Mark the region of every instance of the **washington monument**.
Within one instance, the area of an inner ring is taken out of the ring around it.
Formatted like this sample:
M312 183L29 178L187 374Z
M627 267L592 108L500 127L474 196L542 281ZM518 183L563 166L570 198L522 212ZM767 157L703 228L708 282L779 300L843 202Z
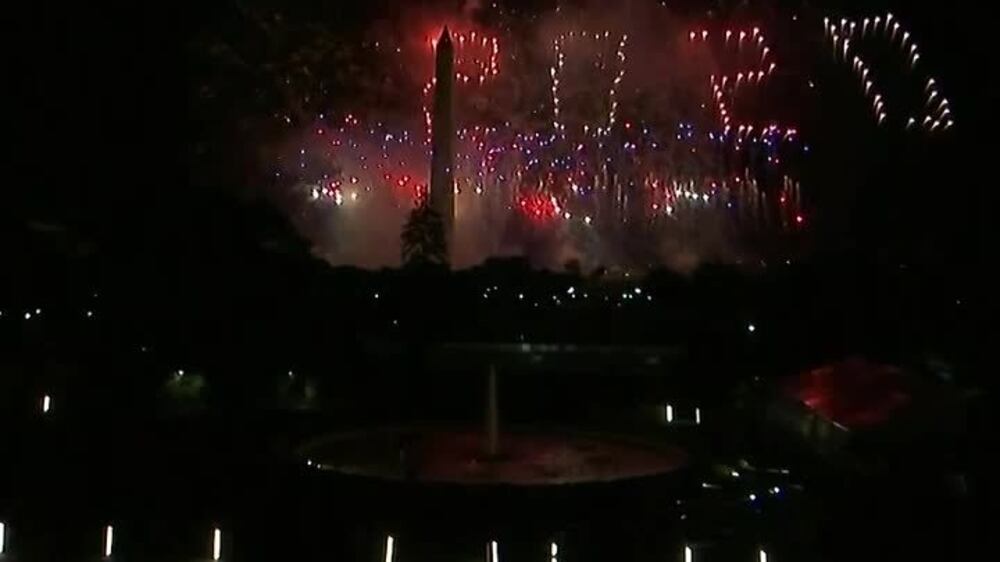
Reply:
M436 60L434 101L432 119L432 151L429 200L432 209L440 215L444 227L445 239L449 249L452 248L455 216L454 171L454 119L453 112L454 62L454 50L448 29L445 27L436 45Z

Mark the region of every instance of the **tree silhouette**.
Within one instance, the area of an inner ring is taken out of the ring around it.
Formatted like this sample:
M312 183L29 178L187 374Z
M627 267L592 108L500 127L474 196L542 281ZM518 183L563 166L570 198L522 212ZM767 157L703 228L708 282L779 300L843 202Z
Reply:
M425 202L412 210L401 234L402 261L406 265L441 264L447 264L448 260L447 243L445 239L444 225L441 216Z

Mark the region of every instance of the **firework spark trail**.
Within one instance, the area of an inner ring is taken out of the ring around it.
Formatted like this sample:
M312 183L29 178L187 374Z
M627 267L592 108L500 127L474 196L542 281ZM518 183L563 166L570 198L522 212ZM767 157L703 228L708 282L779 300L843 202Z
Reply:
M851 57L853 42L860 43L878 41L898 49L898 53L904 57L907 71L917 74L921 59L920 51L912 35L890 11L883 16L865 17L859 26L857 21L843 18L838 22L825 17L823 23L825 36L831 41L835 59L845 63L851 61L853 70L859 77L865 95L872 107L878 124L883 125L890 116L885 109L885 96L877 87L872 68L860 54ZM950 130L955 124L948 101L938 88L936 78L925 74L923 78L923 107L919 108L918 114L909 116L905 126L906 130L920 129L928 133Z
M655 246L685 227L694 230L712 220L737 233L744 229L796 230L806 223L800 184L785 161L799 158L805 149L797 127L756 116L734 114L738 105L767 103L763 90L778 76L774 50L760 27L679 32L681 41L713 62L699 67L704 76L680 85L698 93L705 103L703 115L694 110L688 117L647 119L634 107L636 72L629 52L642 44L621 31L565 30L546 40L547 76L540 72L544 99L529 98L530 113L542 116L541 122L517 116L499 123L467 100L478 96L489 106L508 94L511 81L527 82L523 54L508 35L469 27L456 33L456 87L458 91L456 155L456 231L461 244L476 241L461 263L470 264L523 243L522 233L542 234L573 250L559 254L600 255L592 261L620 259L613 247L630 230L653 232ZM430 115L427 108L434 81L422 79L422 96L414 99L415 122L380 121L348 114L320 121L306 134L300 135L283 156L279 173L321 211L344 245L348 243L340 225L383 230L390 239L416 201L427 194ZM824 27L840 59L864 40L881 37L913 53L911 35L896 22L879 19L878 23L845 21ZM951 128L950 110L932 78L926 82L927 130ZM853 64L863 83L869 83L870 99L877 118L884 122L886 100L875 87L872 68L858 55ZM429 38L420 48L434 46Z
M467 32L463 31L455 34L456 41L455 80L456 87L484 86L490 81L497 78L500 70L499 63L501 59L499 38L472 30ZM432 76L425 84L422 91L423 101L422 111L424 116L425 130L425 143L430 145L432 120L430 102L436 79ZM431 36L427 41L433 54L439 33Z
M549 72L552 83L551 89L553 112L553 130L565 139L566 135L566 124L562 121L560 85L564 75L566 51L572 44L586 43L597 48L596 58L588 68L607 69L606 55L601 52L601 47L608 48L614 39L610 31L605 30L603 33L597 32L592 33L585 31L579 33L572 31L561 35L553 41L554 60ZM584 134L593 133L596 137L609 136L617 121L618 111L618 92L626 73L626 49L628 38L627 34L622 34L618 39L617 48L614 53L615 62L613 67L614 77L608 88L606 99L607 107L607 117L603 124L585 124Z
M737 95L750 86L762 88L777 70L777 63L772 60L772 50L760 28L755 26L749 30L738 30L726 29L722 45L717 45L723 53L734 54L738 65L745 64L745 59L749 58L754 61L754 65L719 76L714 74L709 77L712 101L715 105L723 136L728 136L735 128L738 142L756 139L762 134L780 129L774 123L754 123L747 121L734 125L731 107L735 106ZM688 38L691 42L709 48L713 46L709 40L714 37L707 29L700 32L691 31ZM782 136L787 139L797 135L797 129L793 127L780 128Z

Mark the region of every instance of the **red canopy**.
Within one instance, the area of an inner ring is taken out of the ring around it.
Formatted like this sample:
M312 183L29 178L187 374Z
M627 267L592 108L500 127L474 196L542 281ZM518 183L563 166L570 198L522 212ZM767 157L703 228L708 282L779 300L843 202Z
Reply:
M871 363L863 360L849 360L844 362L815 369L789 379L783 385L784 392L824 417L848 428L866 428L883 424L899 410L911 401L906 375L899 368Z

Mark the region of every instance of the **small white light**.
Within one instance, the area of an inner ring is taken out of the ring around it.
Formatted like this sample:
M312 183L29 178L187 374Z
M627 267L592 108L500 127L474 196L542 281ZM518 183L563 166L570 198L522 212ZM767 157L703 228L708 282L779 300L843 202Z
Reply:
M752 324L748 324L747 329L749 333L755 333L756 329L756 327L755 325L751 323Z
M0 522L0 555L3 555L5 553L6 541L5 543L6 526L4 522Z
M51 410L51 397L47 394L43 396L42 403L42 412L47 413Z
M684 562L693 562L693 551L690 546L685 546L684 549Z
M33 317L32 316L31 312L25 312L24 317L25 320L29 320Z
M774 495L780 494L781 490L780 487L776 486L771 489L772 494L776 494Z
M754 494L753 493L749 494L749 500L751 501L755 501L757 498L758 497Z
M668 423L672 423L674 418L672 405L666 405L665 408L665 414L667 422Z
M762 549L760 550L759 551L759 562L768 562L768 556L766 552Z
M105 528L104 545L104 557L107 558L111 557L113 549L113 541L114 533L113 526L109 525Z
M550 544L550 556L554 558L558 555L558 545L554 542Z
M488 562L500 562L498 554L498 543L494 540L489 543L487 552Z
M701 423L701 412L700 408L696 408L695 411L695 420L696 424L700 425Z
M392 562L394 557L394 537L391 535L387 535L386 539L385 554L384 562Z
M221 554L222 540L221 531L219 528L215 528L213 532L213 560L217 561L221 559Z
M93 311L88 311L90 310L86 311L86 317L88 318L92 318L93 316Z
M739 472L734 470L729 474L734 478L739 478L740 476Z

